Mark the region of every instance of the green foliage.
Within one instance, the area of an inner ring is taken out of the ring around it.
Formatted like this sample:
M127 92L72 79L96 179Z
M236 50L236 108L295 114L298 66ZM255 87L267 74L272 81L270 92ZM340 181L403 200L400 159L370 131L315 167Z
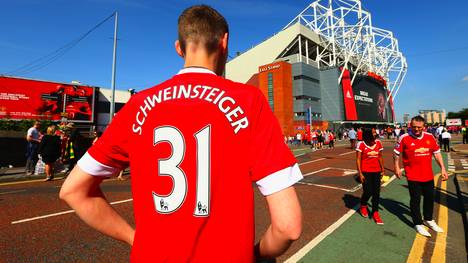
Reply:
M463 108L461 111L457 112L448 112L447 117L448 118L461 118L462 120L463 121L468 119L468 108Z
M33 126L35 120L18 120L4 119L0 119L0 130L9 131L22 131L26 132L29 128ZM46 130L48 126L49 126L56 123L50 120L40 120L41 124L41 130L44 131Z

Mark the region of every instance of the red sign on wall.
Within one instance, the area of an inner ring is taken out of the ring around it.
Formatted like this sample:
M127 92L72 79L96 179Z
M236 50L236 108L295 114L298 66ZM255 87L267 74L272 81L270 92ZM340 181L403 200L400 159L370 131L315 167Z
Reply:
M341 68L340 69L343 70L342 84L343 94L344 99L345 113L346 120L358 120L356 108L353 91L352 89L351 82L350 74L348 70Z
M0 77L0 119L39 119L60 120L64 117L75 122L93 122L94 118L94 104L95 88L86 86L75 85L25 79L6 77Z

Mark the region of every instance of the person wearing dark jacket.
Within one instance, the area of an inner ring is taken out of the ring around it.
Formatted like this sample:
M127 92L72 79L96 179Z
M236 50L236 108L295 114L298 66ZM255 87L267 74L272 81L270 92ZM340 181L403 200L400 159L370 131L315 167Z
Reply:
M73 127L69 138L67 147L66 151L67 151L66 155L68 156L69 160L68 172L69 171L71 171L74 167L77 161L83 156L87 149L87 148L84 144L84 139L76 128L72 126Z
M52 125L47 128L47 133L43 137L40 144L37 152L41 155L42 159L45 164L45 169L46 177L45 181L51 181L54 177L54 164L60 156L61 150L61 144L60 137L55 135L55 131L56 129L55 125Z

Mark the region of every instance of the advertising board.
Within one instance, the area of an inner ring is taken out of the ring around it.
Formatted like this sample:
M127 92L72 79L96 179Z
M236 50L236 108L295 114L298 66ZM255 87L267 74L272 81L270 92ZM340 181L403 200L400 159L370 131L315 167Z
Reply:
M446 119L446 126L462 126L462 120L459 118L455 118L457 119Z
M393 112L391 100L387 101L388 93L382 83L369 76L357 76L352 86L354 96L354 100L357 116L357 120L361 121L384 122L393 122Z
M51 82L26 79L7 77L0 77L0 119L13 119L17 120L26 119L37 119L60 120L63 118L77 122L90 123L94 121L94 106L95 88L93 87L71 84L66 84Z

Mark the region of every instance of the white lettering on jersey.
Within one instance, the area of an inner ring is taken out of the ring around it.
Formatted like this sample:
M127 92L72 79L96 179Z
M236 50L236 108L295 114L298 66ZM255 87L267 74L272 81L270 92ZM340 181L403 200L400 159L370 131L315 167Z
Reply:
M189 84L188 86L181 85L167 88L160 90L155 94L148 95L140 106L135 116L135 122L132 127L134 133L141 135L143 131L142 126L143 126L150 111L159 104L168 101L178 99L197 99L206 101L217 105L219 110L223 113L233 128L235 134L237 134L240 130L248 127L249 123L248 118L245 116L244 111L236 102L232 97L225 95L225 91L221 90L222 89L201 85L197 85L193 86Z

